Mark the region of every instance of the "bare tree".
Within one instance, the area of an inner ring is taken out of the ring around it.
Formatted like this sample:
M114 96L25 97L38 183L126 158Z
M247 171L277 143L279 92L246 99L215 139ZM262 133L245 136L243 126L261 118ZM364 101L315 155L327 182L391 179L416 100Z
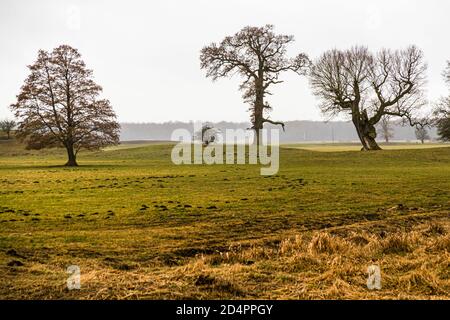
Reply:
M214 142L218 139L218 129L214 128L212 125L208 124L204 124L200 130L194 134L194 139L202 142L202 144L206 146Z
M446 142L450 141L450 97L441 99L439 104L434 111L434 123L437 128L437 133L441 141L446 141Z
M384 139L386 143L389 143L390 139L394 138L394 134L391 123L388 115L387 117L386 115L382 117L380 122L379 123L380 133L381 135Z
M8 140L10 139L10 135L11 131L15 128L16 124L16 121L12 120L5 119L5 120L0 121L0 130L1 130L7 134L7 138Z
M17 98L17 102L10 106L19 120L17 132L17 137L27 143L27 147L31 149L39 149L49 147L61 146L66 148L68 156L67 166L77 166L76 157L80 149L96 149L119 142L119 131L120 127L108 100L97 98L103 89L92 80L92 70L87 69L77 50L67 45L62 45L50 52L40 50L36 62L29 67L31 73L25 81Z
M415 128L415 135L418 140L421 141L422 144L424 144L425 140L429 140L430 138L427 127L428 128L429 127L428 122L426 119L423 123L418 123Z
M321 101L320 107L323 113L333 116L342 113L348 114L352 120L364 150L377 150L381 149L375 141L377 134L375 126L384 116L397 117L401 118L412 126L417 124L414 119L416 113L424 104L422 90L425 80L426 65L423 60L423 53L413 45L405 50L390 51L385 49L375 55L371 53L364 47L354 47L349 50L331 50L324 53L314 64L311 69L310 81L314 93Z
M450 94L446 97L441 98L439 102L435 105L433 115L433 124L436 126L439 139L446 142L450 141ZM447 61L447 65L445 71L444 69L443 76L445 81L450 87L450 61Z
M305 75L309 62L307 55L302 53L293 58L286 58L286 46L295 40L291 35L276 35L273 31L273 25L267 25L263 27L246 27L234 35L226 37L220 44L213 43L201 49L201 68L206 70L206 75L214 80L238 74L245 79L239 87L243 92L243 98L245 102L250 104L250 108L252 127L255 131L257 139L257 144L259 144L260 131L265 123L280 125L284 128L284 122L270 120L267 114L272 108L265 99L270 94L269 87L284 82L279 79L280 74L286 71L292 71L300 75Z

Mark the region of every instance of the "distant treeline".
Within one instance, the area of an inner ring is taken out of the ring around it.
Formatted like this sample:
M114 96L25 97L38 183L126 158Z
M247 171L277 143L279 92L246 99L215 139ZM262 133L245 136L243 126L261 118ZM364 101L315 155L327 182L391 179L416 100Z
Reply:
M280 143L306 142L344 142L359 141L352 123L344 121L332 121L328 122L318 121L290 121L285 122L286 128L285 132L280 131ZM175 129L184 128L193 133L193 122L167 122L163 123L121 123L121 129L120 138L123 141L138 140L171 140L172 133ZM403 126L393 123L391 125L394 135L391 141L417 141L413 128L409 126ZM238 128L245 129L251 127L250 123L223 122L213 123L209 122L213 126L223 132L227 129L234 129ZM429 130L431 139L436 139L436 130L433 128ZM264 128L274 128L278 129L281 127L268 124ZM378 141L384 141L379 132Z

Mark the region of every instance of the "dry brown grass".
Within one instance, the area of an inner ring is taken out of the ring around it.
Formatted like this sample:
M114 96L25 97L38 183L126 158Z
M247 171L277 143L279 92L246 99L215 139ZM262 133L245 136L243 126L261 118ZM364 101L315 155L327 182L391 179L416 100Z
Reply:
M187 277L209 277L232 283L234 287L244 288L239 292L248 298L315 299L441 299L448 299L450 290L449 264L450 258L450 239L447 233L448 221L431 224L418 224L410 231L398 231L389 233L383 237L366 231L351 231L342 236L322 231L293 236L282 240L278 245L256 244L249 246L237 245L227 252L217 255L199 257L178 271ZM382 273L382 289L373 291L366 288L367 267L374 264L380 266ZM205 283L189 290L195 298L203 297L204 291L214 289L214 283ZM226 290L217 295L223 298L237 297Z
M82 271L80 291L69 291L65 289L64 280L68 276L60 272L66 261L54 261L53 270L38 263L29 266L27 272L33 275L35 281L22 282L17 277L11 295L38 298L127 299L147 298L198 299L234 299L238 298L253 299L432 299L450 299L450 240L448 219L442 219L439 223L414 225L409 231L393 231L381 236L365 229L346 228L304 233L260 243L235 243L222 252L197 255L181 266L155 265L151 266L137 265L132 268L111 268L110 264L94 259ZM368 265L379 265L382 273L382 290L369 290L366 285ZM54 281L49 281L44 275L53 277ZM46 278L48 283L42 282L41 278Z

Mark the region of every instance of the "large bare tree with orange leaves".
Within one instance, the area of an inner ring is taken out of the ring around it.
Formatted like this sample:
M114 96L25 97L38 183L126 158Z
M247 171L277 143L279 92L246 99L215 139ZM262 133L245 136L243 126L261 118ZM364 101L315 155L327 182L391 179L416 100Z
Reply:
M30 73L20 91L16 103L10 106L19 122L17 128L17 136L20 140L25 141L29 149L40 149L48 147L63 147L67 150L68 160L66 166L77 166L76 156L82 148L90 150L98 149L105 146L118 143L120 127L116 120L116 116L108 100L99 98L102 88L93 81L92 70L87 69L78 51L70 46L63 45L56 48L51 52L40 50L36 62L29 66Z

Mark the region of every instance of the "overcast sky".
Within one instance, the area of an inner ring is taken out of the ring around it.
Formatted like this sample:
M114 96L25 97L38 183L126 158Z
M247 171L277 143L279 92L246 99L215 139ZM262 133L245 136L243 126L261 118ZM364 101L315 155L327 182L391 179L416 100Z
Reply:
M313 60L324 51L335 47L344 49L356 44L367 45L372 51L383 47L402 48L414 43L424 50L428 65L428 96L432 101L447 92L441 74L450 55L450 43L448 35L450 28L450 2L439 0L416 1L408 0L344 1L328 0L318 1L204 0L118 1L0 0L0 118L11 116L8 107L13 101L28 73L26 66L34 62L39 49L50 50L61 44L69 44L80 51L88 67L94 70L95 79L104 89L103 95L111 101L120 122L159 122L173 120L248 121L247 105L243 104L238 87L240 78L222 79L213 83L199 67L199 51L204 45L222 40L224 36L233 34L245 26L275 25L275 32L294 35L296 40L289 48L290 56L305 51ZM272 119L283 120L323 120L317 106L317 102L311 94L307 79L287 73L283 78L286 82L277 86L269 100L273 106Z

